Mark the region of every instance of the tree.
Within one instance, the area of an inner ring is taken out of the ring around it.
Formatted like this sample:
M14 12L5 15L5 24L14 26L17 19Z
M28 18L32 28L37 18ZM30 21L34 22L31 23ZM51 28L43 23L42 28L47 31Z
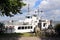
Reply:
M0 33L4 32L5 27L3 23L0 22Z
M21 13L21 10L22 6L27 5L23 3L22 0L0 0L0 13L1 11L0 15L3 15L4 17L4 15L12 17L14 15L18 13L22 14Z
M60 24L56 24L55 26L55 30L57 34L60 34Z

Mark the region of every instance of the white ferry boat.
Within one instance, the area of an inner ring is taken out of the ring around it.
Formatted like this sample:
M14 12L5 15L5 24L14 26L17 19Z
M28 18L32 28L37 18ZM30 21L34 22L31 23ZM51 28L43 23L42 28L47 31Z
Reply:
M25 32L34 32L36 27L39 27L40 28L40 30L47 29L50 24L50 21L46 19L41 19L41 18L39 18L36 15L29 16L30 15L26 16L26 19L24 20L15 21L15 22L11 21L6 24L5 22L5 27L6 27L6 33L25 33ZM8 26L7 24L9 24ZM16 22L17 22L17 23ZM10 24L9 24L10 23Z

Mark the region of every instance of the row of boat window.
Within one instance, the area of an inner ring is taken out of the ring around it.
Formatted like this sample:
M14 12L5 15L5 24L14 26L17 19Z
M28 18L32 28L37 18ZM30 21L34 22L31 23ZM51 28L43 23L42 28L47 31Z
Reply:
M24 26L20 27L19 25L18 29L32 29L32 26Z

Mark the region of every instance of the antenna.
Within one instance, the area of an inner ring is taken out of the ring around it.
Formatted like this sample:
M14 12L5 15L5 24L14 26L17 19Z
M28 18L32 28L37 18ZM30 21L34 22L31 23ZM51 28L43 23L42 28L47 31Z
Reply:
M30 7L30 5L29 3L28 6L28 16L30 11L29 5Z
M29 3L28 6L28 14L30 12L29 9Z
M39 13L36 15L39 17L39 14L41 12L42 13L43 12L42 9L40 12L39 8L38 8L36 12L35 10L35 13ZM41 16L40 15L40 17L41 17Z

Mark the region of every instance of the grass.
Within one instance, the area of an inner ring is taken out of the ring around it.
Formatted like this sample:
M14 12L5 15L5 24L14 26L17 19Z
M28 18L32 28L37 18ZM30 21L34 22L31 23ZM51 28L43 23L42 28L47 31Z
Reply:
M10 34L7 33L3 34L5 33L1 33L0 36L1 37L30 37L34 36L33 33L8 33Z
M19 37L23 34L21 34L17 33L19 34L13 33L8 34L6 33L4 34L3 32L1 35L0 33L0 37Z
M34 36L33 33L23 33L24 34L20 36L26 37L29 37Z

